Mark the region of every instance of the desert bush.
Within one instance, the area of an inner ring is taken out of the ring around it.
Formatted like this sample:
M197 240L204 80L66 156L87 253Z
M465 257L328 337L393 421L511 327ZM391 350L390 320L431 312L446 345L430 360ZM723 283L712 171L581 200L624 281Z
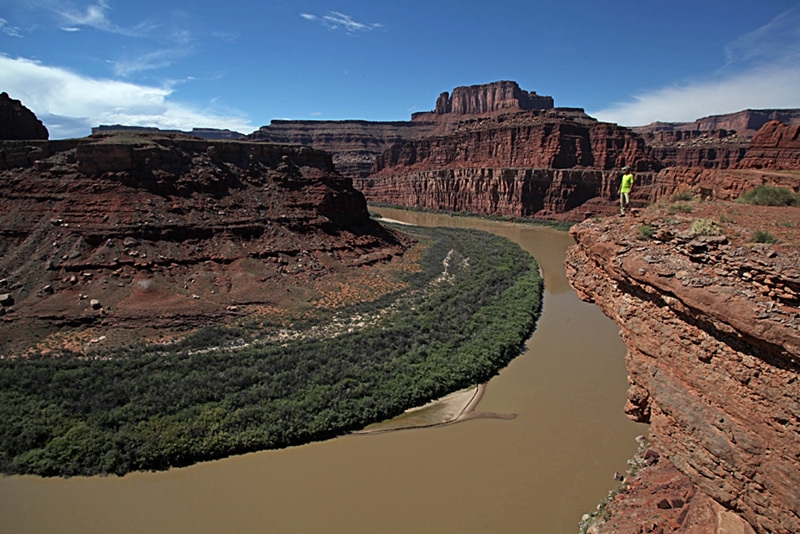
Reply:
M688 190L683 190L685 191L680 191L675 193L670 197L670 201L673 202L685 201L689 201L693 200L693 196L692 192Z
M757 230L751 235L750 242L772 244L777 242L777 238L767 231Z
M641 224L638 229L639 234L643 237L650 238L655 234L656 228L650 224Z
M800 198L797 193L788 188L768 185L764 184L757 187L742 194L737 200L737 202L748 204L767 206L796 206L800 205Z
M691 235L696 236L701 235L705 235L709 236L718 235L721 233L721 229L718 223L711 219L700 218L693 221L691 227Z

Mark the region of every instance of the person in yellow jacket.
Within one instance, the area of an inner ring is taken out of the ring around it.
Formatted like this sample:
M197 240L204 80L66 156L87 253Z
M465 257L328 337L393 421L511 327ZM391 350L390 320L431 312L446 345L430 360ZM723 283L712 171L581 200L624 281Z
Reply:
M623 174L619 191L620 199L620 216L625 216L625 211L629 204L629 195L634 183L634 176L631 167L627 166L622 168Z

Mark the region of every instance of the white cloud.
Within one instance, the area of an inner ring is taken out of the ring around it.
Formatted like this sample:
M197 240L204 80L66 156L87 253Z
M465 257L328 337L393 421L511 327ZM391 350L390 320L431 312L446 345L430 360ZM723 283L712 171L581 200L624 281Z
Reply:
M743 35L727 45L724 49L726 60L724 67L702 80L663 88L633 96L633 101L621 102L589 114L601 120L631 126L645 125L655 121L672 122L690 122L706 116L730 113L747 109L800 108L800 24L800 8L793 8L782 13L763 26Z
M634 101L616 104L608 108L588 113L599 120L631 126L645 125L655 121L670 122L690 122L706 116L737 112L745 109L800 108L800 66L795 68L765 67L729 77L725 79L665 88L635 96Z
M3 90L30 109L46 124L52 139L87 136L90 132L90 127L102 124L117 124L147 126L169 129L190 130L195 127L229 129L248 134L255 129L245 117L220 115L210 110L198 109L190 105L170 100L172 88L146 86L119 81L88 78L60 68L47 66L25 59L12 59L0 54L0 70L3 74Z
M131 37L142 37L153 31L156 27L152 23L146 22L141 23L134 27L128 28L117 25L110 19L109 14L111 8L106 0L99 0L81 9L62 3L57 3L47 2L42 5L60 17L62 23L61 30L68 32L79 32L84 26L101 31Z
M353 34L360 32L371 31L383 27L382 23L375 23L367 24L355 21L351 16L338 12L333 11L321 17L311 14L301 13L301 17L307 20L320 23L331 30L343 29L347 34Z

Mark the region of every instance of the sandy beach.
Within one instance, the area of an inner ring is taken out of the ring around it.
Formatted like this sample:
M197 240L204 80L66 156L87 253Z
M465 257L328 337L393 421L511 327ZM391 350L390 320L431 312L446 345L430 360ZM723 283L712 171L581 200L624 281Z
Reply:
M516 415L477 411L476 409L485 391L485 384L480 384L474 387L461 390L430 402L422 406L410 409L401 415L390 420L374 424L353 433L366 435L412 429L436 427L453 424L475 418L486 418L513 419Z

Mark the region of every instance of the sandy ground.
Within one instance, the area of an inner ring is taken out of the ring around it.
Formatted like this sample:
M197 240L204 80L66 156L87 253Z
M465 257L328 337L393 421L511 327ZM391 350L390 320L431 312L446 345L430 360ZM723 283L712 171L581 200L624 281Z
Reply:
M485 391L485 384L480 384L474 387L458 391L419 407L409 409L403 414L393 419L371 425L360 431L353 432L357 434L374 434L419 428L429 428L453 424L475 418L488 418L513 419L517 414L504 414L475 411Z

